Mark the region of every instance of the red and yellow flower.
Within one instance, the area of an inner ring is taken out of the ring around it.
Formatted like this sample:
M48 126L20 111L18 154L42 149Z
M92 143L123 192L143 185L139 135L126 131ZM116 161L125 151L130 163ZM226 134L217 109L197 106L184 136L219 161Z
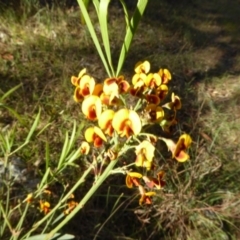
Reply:
M92 95L94 95L100 97L103 92L103 84L99 83L97 84L96 84L92 93Z
M121 76L117 78L109 78L104 81L103 91L106 95L110 95L112 99L114 96L119 97L119 94L125 93L128 92L128 91L130 87L129 83L126 80L125 81L123 76Z
M144 167L148 170L150 170L151 169L154 156L155 148L149 141L145 140L144 141L140 143L141 144L137 146L135 151L136 155L135 165L140 167Z
M167 97L168 91L168 86L164 84L163 84L159 86L156 91L156 94L160 99L161 100L165 99L166 95Z
M134 89L141 89L143 88L144 90L145 86L145 83L147 76L145 73L137 73L133 76L132 81L132 82Z
M164 138L161 138L166 144L168 148L172 153L172 158L174 158L178 161L180 162L184 162L188 160L190 158L188 154L184 151L191 145L192 141L191 137L187 134L182 134L184 135L181 135L177 143L174 143L173 140Z
M69 200L68 200L67 204L67 208L68 209L64 210L64 214L67 215L72 212L72 210L79 204L77 202L72 199L71 199Z
M31 203L32 202L34 198L33 199L33 194L31 193L29 193L26 198L25 200L27 203Z
M139 191L141 195L141 197L139 201L139 205L148 204L148 205L152 204L152 196L155 196L156 194L156 192L146 192L142 185L137 186L139 187Z
M158 171L157 178L151 177L143 176L143 179L147 186L152 189L153 188L160 189L166 184L164 180L163 179L163 178L165 174L165 172L164 171L160 171L159 173Z
M80 153L86 155L88 154L90 150L90 146L88 142L83 141L80 147Z
M181 109L182 105L180 97L176 95L173 93L172 92L171 98L171 102L167 103L164 105L162 106L171 110L173 110L175 111Z
M109 109L105 110L100 116L98 122L99 127L103 130L104 133L110 136L112 136L114 131L112 124L112 122L115 112L113 110Z
M81 78L85 75L87 71L85 67L84 69L83 69L79 72L78 77L74 76L71 77L71 83L75 86L77 87L77 85L78 87L81 80Z
M150 88L152 88L150 89L156 88L161 85L162 80L161 79L160 75L156 73L149 73L145 79L144 78L145 82L145 85Z
M83 103L82 104L82 111L83 113L88 119L93 120L93 121L98 119L102 111L102 105L101 101L99 97L94 95L91 95L84 99Z
M158 73L160 76L162 80L162 84L168 84L168 83L172 78L170 71L167 69L160 69Z
M79 86L81 90L81 94L85 97L92 94L94 90L95 86L95 82L94 78L93 78L88 75L84 75L81 79L80 84L79 82Z
M44 213L45 214L49 213L50 211L50 203L46 201L42 200L40 200L39 204L40 202L40 211Z
M105 80L104 83L103 87L103 91L105 94L110 96L110 98L117 97L119 97L119 89L117 81L119 81L115 78L109 78Z
M101 129L95 126L94 127L90 127L86 129L85 133L85 137L86 141L90 143L93 142L95 147L100 147L102 146L104 141L107 142L107 140L104 134Z
M126 80L122 79L118 81L119 92L120 94L127 93L129 91L130 87L130 85Z
M147 74L150 70L150 63L147 61L143 61L145 62L139 62L136 64L134 69L136 73L143 73Z
M76 102L80 102L87 96L91 95L93 93L95 86L95 80L91 77L88 75L83 75L79 80L77 83L73 83L77 85L76 86L74 93L74 99Z
M107 95L103 92L100 96L101 101L103 105L111 106L118 105L118 106L122 104L121 98L120 100L117 96L111 97L111 95Z
M145 98L149 105L150 104L159 105L160 103L160 99L157 95L153 94L149 94L145 95Z
M112 123L113 128L115 129L118 134L122 137L126 136L127 138L131 136L132 135L137 135L140 133L142 126L141 121L139 116L135 111L127 109L120 109L120 110L116 112L113 118Z
M82 102L84 99L84 97L81 93L81 89L78 85L75 89L73 97L75 102Z
M145 108L147 115L148 113L148 118L149 118L151 122L155 123L156 122L160 122L164 117L164 112L162 108L162 107L159 106L154 104L149 104L148 106L147 104L146 110Z
M142 178L142 174L141 174L137 172L128 172L126 176L126 185L128 188L132 188L134 186L138 187L140 184L140 179Z

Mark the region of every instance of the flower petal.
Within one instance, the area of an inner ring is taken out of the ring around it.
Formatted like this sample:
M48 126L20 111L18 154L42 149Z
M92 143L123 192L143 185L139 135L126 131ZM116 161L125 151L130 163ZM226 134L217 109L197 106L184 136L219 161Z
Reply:
M98 122L99 127L107 134L110 136L114 135L113 134L112 120L114 116L115 112L113 110L109 109L105 110L100 116Z
M149 73L145 79L144 80L146 86L150 88L154 88L160 86L162 80L161 79L160 75L156 73Z
M132 134L136 135L140 133L141 129L141 121L139 116L135 111L126 109L120 109L119 111L115 113L112 123L113 128L117 131L117 133L123 137L125 136L128 137L132 135Z
M79 87L80 85L82 95L85 96L91 95L93 93L95 86L95 82L94 78L93 78L88 75L84 75L81 79L80 83Z
M88 142L83 141L80 147L80 151L82 155L83 154L87 155L89 153L90 149L90 144L89 146Z
M162 83L165 84L167 84L172 78L170 71L167 69L160 69L158 73L162 79Z
M189 157L190 156L186 153L184 151L191 145L192 141L191 137L187 134L182 134L184 135L181 135L176 145L176 147L173 153L173 157L177 159L177 160L182 162L187 160Z
M83 103L82 104L82 111L85 116L87 116L88 119L92 120L96 120L98 119L100 115L102 110L102 106L100 98L97 96L91 95L84 99Z
M81 95L81 90L79 86L78 85L75 89L73 99L74 97L74 101L79 102L83 101L84 98L82 94Z
M132 188L134 186L132 185L139 186L139 179L142 178L142 174L135 172L128 172L126 176L126 185L128 188Z
M149 94L145 95L145 97L148 103L151 104L159 105L160 103L160 99L157 95L153 94Z
M95 126L94 129L95 134L97 134L100 138L106 142L107 142L106 136L104 134L101 129Z
M123 80L118 83L119 88L119 92L122 93L127 93L129 91L130 87L130 85L127 81Z
M100 147L102 144L104 140L106 142L107 140L104 134L101 129L95 126L93 127L88 127L90 128L86 129L85 134L85 138L87 142L94 142L94 146L96 147Z
M74 76L71 77L71 82L74 86L78 86L80 81L80 79L78 77Z
M136 155L143 154L144 154L146 162L147 161L148 161L152 162L154 157L155 148L149 141L145 140L144 141L140 143L141 144L136 147L136 152L135 150Z
M168 86L164 84L163 84L161 85L157 88L156 96L157 95L160 99L161 100L162 100L167 96L168 92Z
M142 125L141 126L141 121L139 116L135 111L131 110L129 110L129 119L131 122L131 128L134 134L134 135L138 135L141 131Z
M94 141L94 135L95 131L94 133L94 127L90 127L88 128L87 128L84 135L87 142L91 142L90 143Z
M92 95L94 95L100 97L100 96L103 92L103 84L99 83L97 84L96 84L92 93Z
M103 88L103 92L107 95L111 95L118 96L119 92L119 88L117 83L117 79L115 78L109 78L105 80L104 83Z
M86 75L87 69L85 68L81 70L78 75L78 78L81 79L83 75L84 77L85 73Z
M148 104L146 108L146 112L147 112L149 117L152 122L160 122L164 117L164 110L160 106L153 104Z
M147 61L143 61L145 62L139 62L136 64L134 69L136 73L148 73L150 70L150 63Z
M179 162L183 162L187 161L190 157L186 152L182 151L181 151L176 154L178 155L174 155L174 158Z

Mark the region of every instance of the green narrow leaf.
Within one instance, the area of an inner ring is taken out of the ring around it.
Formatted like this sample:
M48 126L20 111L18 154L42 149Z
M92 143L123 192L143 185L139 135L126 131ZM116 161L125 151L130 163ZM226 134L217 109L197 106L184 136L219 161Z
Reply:
M70 138L68 147L67 151L68 153L71 149L73 147L76 134L76 121L74 121L73 124L73 128L72 133Z
M96 13L97 11L97 15L99 18L99 0L93 0L93 3L95 7Z
M108 12L108 8L110 1L111 0L102 0L100 1L99 10L99 21L102 38L104 47L108 62L108 64L111 70L111 72L113 76L115 75L114 70L112 65L111 52L110 44L109 39L108 26L107 22Z
M42 178L41 182L38 187L39 190L41 190L45 185L47 183L48 177L50 173L50 168L46 169L46 170L43 177Z
M90 0L83 0L84 6L85 4L85 6L87 10L90 2ZM85 25L85 21L83 15L81 15L81 22L84 26Z
M56 233L53 237L48 240L68 240L73 239L76 237L70 234L66 234ZM48 234L40 234L38 235L33 236L23 239L26 240L43 240L47 239Z
M130 46L133 39L133 37L137 29L137 27L142 17L148 2L148 0L138 0L138 3L135 11L128 27L127 26L127 30L124 41L119 58L116 75L118 76L121 70L127 54L129 51Z
M105 56L104 55L102 50L97 36L92 23L90 17L84 4L82 0L77 0L81 10L82 14L84 18L89 31L96 48L100 57L102 61L106 71L109 77L113 76L112 75L108 64Z
M125 0L120 0L121 3L123 7L125 20L126 24L126 31L127 29L128 28L130 24L128 10L127 12L127 7L124 1Z
M20 232L24 223L25 219L26 221L26 216L29 208L29 204L27 203L25 206L23 213L22 211L20 215L21 216L19 221L18 222L17 227L16 225L15 229L17 232L19 231ZM21 210L21 206L19 204L19 210Z
M36 136L40 136L52 123L47 123L37 134Z
M46 141L45 146L45 163L46 161L45 165L46 171L49 167L50 159L50 154L49 143L50 142Z
M3 214L1 214L4 220L3 223L2 229L1 229L4 234L6 226L7 225L10 231L13 229L9 220L8 212L5 210L7 210L5 205L4 208L1 201L0 202L0 212Z
M22 83L14 87L7 92L0 98L0 102L1 102L6 98L20 87L22 86Z
M68 152L67 153L69 143L69 139L68 139L69 137L68 132L66 132L64 144L62 150L61 155L59 160L57 169L59 170L61 167L66 156L67 156Z
M22 125L26 125L24 120L22 118L16 111L9 107L5 105L0 103L0 107L3 107L7 109L11 115L15 117Z
M24 143L12 152L8 154L10 155L7 156L10 156L17 152L22 148L29 143L30 139L32 136L34 132L35 131L40 119L41 111L40 109L39 111L30 130L27 137L26 138Z
M32 136L34 131L35 131L40 119L41 111L40 109L37 115L31 128L25 142L29 142L29 141Z

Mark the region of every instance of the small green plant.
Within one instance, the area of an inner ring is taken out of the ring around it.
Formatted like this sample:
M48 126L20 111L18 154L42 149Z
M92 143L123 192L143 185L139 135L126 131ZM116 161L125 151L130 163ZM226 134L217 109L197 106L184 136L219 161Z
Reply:
M125 16L126 26L126 31L125 36L119 57L118 63L116 69L115 69L113 65L111 51L109 35L108 30L108 9L110 0L92 0L95 8L99 23L100 28L100 32L104 49L103 52L101 45L90 16L87 10L87 7L89 2L85 0L77 0L81 10L84 19L95 46L100 57L102 61L106 71L109 77L119 76L128 52L129 52L130 46L139 23L142 17L148 3L148 0L138 0L138 2L134 13L131 20L128 13L127 7L124 0L120 0L121 4L122 4Z
M87 167L84 173L71 189L62 196L55 205L50 204L51 198L39 201L40 209L46 216L34 224L33 228L22 238L27 240L32 232L42 225L55 226L49 234L43 233L42 238L50 239L58 233L85 205L103 183L110 175L121 174L126 175L126 186L129 188L136 188L139 192L139 205L148 205L152 204L152 198L162 189L165 184L164 176L165 172L161 167L161 162L154 160L160 157L159 153L156 148L157 143L165 142L172 155L179 162L184 162L188 160L189 156L186 151L192 142L191 137L187 134L182 134L176 143L171 139L150 133L150 129L161 126L162 130L169 133L172 126L176 124L176 116L177 112L181 107L181 99L172 92L170 103L165 101L168 94L168 83L171 79L171 73L166 69L162 69L154 73L150 72L150 63L147 61L136 63L135 69L135 73L132 78L132 84L125 80L123 76L109 78L105 79L103 84L97 84L92 76L88 74L84 68L77 77L72 76L71 81L75 87L74 96L74 100L81 104L81 109L83 114L89 122L89 126L84 131L85 141L82 141L81 146L74 152L70 151L74 145L76 130L75 124L70 139L67 133L61 156L58 163L57 169L53 172L48 168L40 185L40 189L46 189L45 183L51 184L55 176L62 172L68 166L74 166L74 161L79 158ZM75 200L73 196L74 192L83 184L88 176L93 170L95 178L91 188L86 193L80 201ZM37 199L39 194L35 193L26 198ZM64 209L59 216L59 209Z

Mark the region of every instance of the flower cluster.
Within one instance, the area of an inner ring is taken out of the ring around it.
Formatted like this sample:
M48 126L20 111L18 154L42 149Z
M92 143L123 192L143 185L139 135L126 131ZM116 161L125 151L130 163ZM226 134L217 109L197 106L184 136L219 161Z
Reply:
M49 213L51 210L51 205L53 205L49 202L52 202L52 193L50 190L46 189L44 189L40 197L40 201L39 199L34 197L32 193L29 193L25 199L24 202L27 202L28 204L35 205L39 210L41 212L45 215ZM65 203L63 203L63 206L65 210L62 212L66 215L70 213L78 204L74 199L74 195L72 193Z
M150 72L150 63L147 61L137 63L134 69L135 72L132 78L132 85L123 76L108 78L101 83L97 83L93 77L88 74L86 69L81 70L78 76L72 76L71 81L75 88L73 99L80 104L82 112L92 125L86 128L84 133L85 141L82 142L80 149L81 154L89 154L92 148L97 149L107 146L106 148L107 156L112 160L119 158L122 153L127 151L121 151L127 143L124 140L133 139L132 144L128 149L135 149L135 165L137 169L141 169L142 173L132 172L126 169L126 183L128 187L138 187L141 197L139 204L151 204L151 196L155 195L155 192L149 192L144 189L142 182L149 188L161 189L165 183L163 180L164 172L160 171L157 175L152 177L149 173L156 169L156 165L154 162L156 141L161 140L165 142L168 148L172 153L172 157L181 162L188 160L189 156L185 151L191 144L191 138L188 134L183 134L176 143L172 140L144 132L144 126L155 124L161 126L163 131L170 133L172 126L177 123L176 116L178 111L182 106L180 98L172 92L170 102L166 102L169 90L168 84L172 77L168 69L159 69L159 71L154 73ZM116 142L121 146L116 149Z

